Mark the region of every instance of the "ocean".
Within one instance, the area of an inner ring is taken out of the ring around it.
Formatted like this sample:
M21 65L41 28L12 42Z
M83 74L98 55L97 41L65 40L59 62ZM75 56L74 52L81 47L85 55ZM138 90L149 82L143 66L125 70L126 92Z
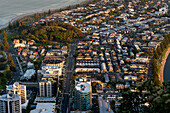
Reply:
M13 19L26 14L30 14L34 12L47 11L50 9L57 9L62 8L66 6L77 4L82 2L86 0L0 0L0 28L1 28L7 25L9 21L11 21Z
M170 81L170 54L166 60L166 63L164 69L164 81L166 82Z

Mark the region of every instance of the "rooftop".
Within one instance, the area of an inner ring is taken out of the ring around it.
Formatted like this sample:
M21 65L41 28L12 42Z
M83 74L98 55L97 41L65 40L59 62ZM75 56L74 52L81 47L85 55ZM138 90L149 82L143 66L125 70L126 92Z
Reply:
M88 83L82 83L84 82L80 83L75 86L76 90L81 91L79 92L85 93L90 92L90 84Z
M57 66L42 66L42 70L53 69L61 69L61 67Z
M20 95L15 94L11 93L7 93L9 94L5 94L1 96L0 95L0 100L7 101L15 101L20 99Z
M17 82L16 82L12 85L7 86L7 88L5 89L10 90L24 90L25 86L23 85L21 85Z
M55 105L55 103L38 103L36 107L37 108L33 110L32 109L30 113L54 113Z
M56 97L36 97L35 101L33 102L36 103L45 103L49 102L52 103L56 102Z

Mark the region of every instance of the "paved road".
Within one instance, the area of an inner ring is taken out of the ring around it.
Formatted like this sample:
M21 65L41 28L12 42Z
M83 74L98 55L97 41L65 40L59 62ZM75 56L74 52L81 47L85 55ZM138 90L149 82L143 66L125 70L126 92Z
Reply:
M68 106L69 108L69 101L70 93L72 82L72 77L73 73L72 70L73 72L74 59L73 55L75 54L75 47L76 45L75 44L71 44L69 50L69 55L67 60L68 62L68 64L66 72L66 79L64 85L64 91L63 98L62 102L61 113L66 113L67 111Z
M148 68L147 77L150 78L152 77L152 70L151 67L152 69L151 65L152 67L152 62L154 58L154 56L152 56L149 61Z

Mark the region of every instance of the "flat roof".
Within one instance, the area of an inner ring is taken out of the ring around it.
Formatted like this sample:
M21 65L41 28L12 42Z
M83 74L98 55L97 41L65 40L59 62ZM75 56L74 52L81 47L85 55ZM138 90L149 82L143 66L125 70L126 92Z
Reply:
M23 76L26 77L30 77L34 75L35 74L35 70L34 69L30 69L28 70L27 70Z
M6 90L24 90L26 86L24 85L22 85L17 82L16 82L12 85L10 85L6 87Z
M90 92L90 88L91 88L89 83L86 83L82 82L84 83L79 83L75 86L76 90L81 91L79 92L85 93Z
M34 103L47 102L54 103L56 101L56 97L36 97L35 101L34 102Z
M20 99L20 95L15 94L11 93L7 93L9 94L5 94L1 96L0 95L0 100L5 101L16 101Z
M53 69L61 69L61 67L59 66L42 66L42 70Z
M55 107L55 103L37 103L36 109L30 111L32 112L29 113L41 113L39 112L44 113L54 113Z

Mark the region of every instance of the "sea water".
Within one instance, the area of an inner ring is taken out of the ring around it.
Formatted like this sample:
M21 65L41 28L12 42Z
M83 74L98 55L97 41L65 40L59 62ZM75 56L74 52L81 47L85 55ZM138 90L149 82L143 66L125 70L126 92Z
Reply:
M30 14L34 12L47 11L50 9L57 9L62 8L66 6L80 3L86 0L0 0L0 28L1 28L6 25L9 24L7 23L13 19L25 14Z
M170 53L167 59L166 58L166 63L164 69L164 81L166 82L170 81Z

